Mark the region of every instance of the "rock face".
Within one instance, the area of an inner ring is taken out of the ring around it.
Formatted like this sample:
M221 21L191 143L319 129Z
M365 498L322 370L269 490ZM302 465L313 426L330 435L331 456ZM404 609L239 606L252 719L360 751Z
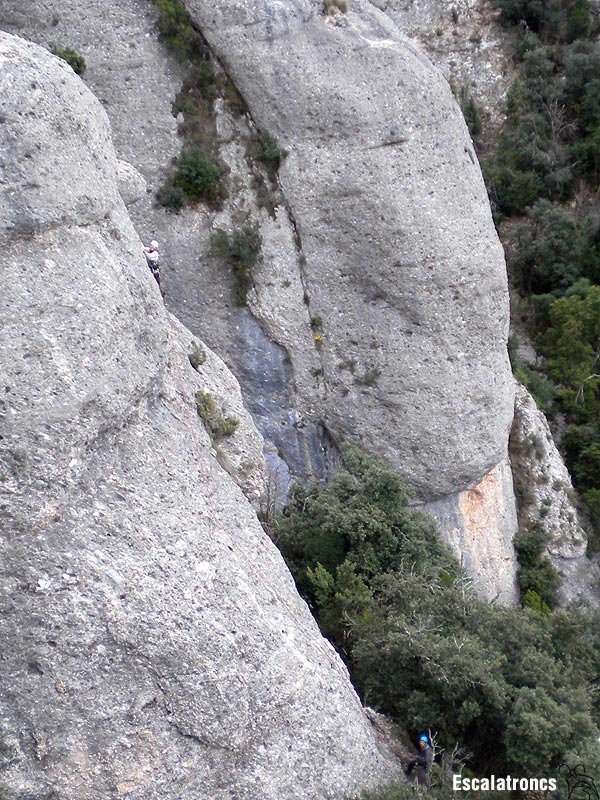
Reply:
M381 782L392 774L338 657L320 635L275 547L265 536L240 486L250 495L259 490L262 473L261 440L243 406L237 385L219 358L205 348L206 361L194 371L187 356L202 345L166 312L119 193L117 160L110 141L108 121L97 101L66 65L33 45L4 34L0 35L0 240L2 247L0 458L1 557L0 613L0 781L2 797L75 798L254 799L338 797ZM224 413L240 420L234 436L212 441L195 408L196 391L208 392Z
M321 360L326 390L316 409L335 436L350 436L375 450L408 476L422 498L431 499L458 492L477 481L503 460L512 413L513 391L505 345L508 311L504 257L492 223L483 182L460 111L441 76L387 18L368 3L355 3L347 16L330 19L320 14L321 4L302 0L286 5L219 2L208 4L188 0L187 7L245 98L259 127L275 136L289 152L279 176L302 246L301 276L308 295L310 315L322 320ZM292 361L305 342L290 343ZM343 364L354 364L355 379L349 379Z
M464 122L446 83L386 16L367 3L353 3L349 14L323 18L320 4L301 2L271 8L244 3L210 5L188 0L187 7L244 97L258 126L272 134L289 153L278 176L297 237L296 265L281 245L267 262L270 274L259 273L249 306L273 339L283 343L291 359L300 406L308 420L323 421L335 439L348 437L381 454L408 479L475 580L481 595L508 603L516 600L514 551L511 543L516 527L516 513L505 448L512 415L513 389L505 346L508 317L506 281L502 251L491 221L485 190ZM307 357L309 320L320 320L317 369ZM303 291L293 294L294 278ZM301 300L307 305L302 325ZM478 503L468 502L474 490Z
M187 8L249 106L249 116L235 114L220 100L215 107L216 147L229 169L230 199L221 212L200 207L174 215L152 207L151 193L129 206L138 231L161 242L167 303L177 316L224 358L240 380L247 405L269 445L268 461L285 485L290 472L308 479L323 477L335 464L339 440L350 439L385 457L417 491L420 500L445 507L439 520L453 519L445 535L455 544L472 541L470 520L463 516L462 492L497 484L487 478L504 462L513 404L512 382L505 348L508 308L503 255L492 224L483 183L463 119L446 83L391 19L368 2L352 2L348 13L325 18L322 2L269 3L187 3ZM59 0L54 17L39 0L23 0L16 9L0 9L0 25L47 45L54 41L82 52L88 64L87 78L110 115L119 154L143 174L151 190L158 187L180 145L170 107L181 84L182 72L157 41L154 12L150 3ZM216 226L234 232L243 220L258 224L262 238L262 263L255 268L247 307L236 307L231 273L210 254L210 237ZM279 201L272 215L259 206L245 149L255 125L275 136L288 153L279 174ZM503 480L507 494L484 505L508 510L487 522L504 543L513 537L510 484ZM489 590L512 592L513 579ZM505 552L500 540L490 547Z
M480 116L480 123L487 129L497 129L504 116L506 95L514 77L514 68L510 56L513 45L510 34L498 24L499 10L488 0L459 0L449 3L438 0L373 0L375 5L387 14L406 34L420 42L428 56L450 82L458 98L464 102L471 98L476 100Z
M519 384L516 392L515 417L512 435L511 457L520 497L519 508L520 523L524 527L538 526L548 540L547 553L549 559L562 578L559 590L561 603L579 602L590 605L598 605L598 588L600 584L600 571L597 563L590 561L586 555L587 538L580 524L577 511L572 498L573 488L568 471L555 445L546 419L527 390Z
M480 483L458 494L426 505L425 510L436 519L444 538L467 573L472 578L475 591L486 600L503 604L517 604L519 596L516 581L514 548L511 533L517 529L516 507L512 501L513 487L511 467L507 459L489 473Z

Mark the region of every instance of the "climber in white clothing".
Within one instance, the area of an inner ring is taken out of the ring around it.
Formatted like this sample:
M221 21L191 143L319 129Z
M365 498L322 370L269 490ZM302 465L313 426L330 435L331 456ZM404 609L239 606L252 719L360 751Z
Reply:
M143 249L149 267L160 288L160 278L159 261L160 257L159 250L159 243L155 240L153 240L148 247L144 246Z

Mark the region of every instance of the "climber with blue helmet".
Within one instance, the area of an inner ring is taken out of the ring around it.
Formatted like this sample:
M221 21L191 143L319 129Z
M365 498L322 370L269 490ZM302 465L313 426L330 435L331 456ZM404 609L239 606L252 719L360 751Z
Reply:
M424 733L419 735L418 743L421 754L410 760L404 773L410 778L415 767L418 766L417 775L417 782L421 785L428 785L429 779L429 769L433 760L433 752L428 735Z

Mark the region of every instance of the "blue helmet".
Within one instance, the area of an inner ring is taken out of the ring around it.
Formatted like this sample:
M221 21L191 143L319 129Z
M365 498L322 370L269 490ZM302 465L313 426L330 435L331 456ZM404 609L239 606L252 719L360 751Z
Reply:
M419 742L423 741L424 742L428 744L429 742L428 736L424 733L419 735Z

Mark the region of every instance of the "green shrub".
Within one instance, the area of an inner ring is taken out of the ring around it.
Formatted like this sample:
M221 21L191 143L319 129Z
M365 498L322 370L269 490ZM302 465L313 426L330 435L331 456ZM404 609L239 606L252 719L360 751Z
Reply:
M179 0L154 0L155 5L159 12L158 27L161 38L180 62L200 60L206 57L207 49L201 36L194 28L190 15Z
M482 162L482 168L493 211L497 214L510 216L521 214L538 199L543 189L543 183L537 174L532 171L524 171L500 162L489 159Z
M84 57L71 48L60 48L53 44L50 49L53 54L58 57L67 62L76 74L82 77L85 73L87 66Z
M214 203L223 198L224 192L221 182L223 170L209 159L206 155L196 148L192 147L181 152L173 179L174 185L182 190L188 199L193 200L201 199Z
M246 224L231 234L221 229L217 229L213 235L211 243L212 252L230 264L233 270L236 283L236 297L239 305L245 305L247 300L247 294L253 284L252 272L261 259L262 238L256 225Z
M596 488L600 488L600 442L596 441L592 441L580 450L573 472L578 486L583 490Z
M219 405L211 394L198 390L195 396L197 412L204 423L212 440L218 440L234 434L239 424L239 420L231 416L225 417Z
M467 87L463 85L458 92L455 92L471 137L476 141L482 132L481 109L469 91Z
M591 527L590 535L588 537L588 550L590 554L596 554L600 548L600 488L593 488L583 492L583 499L585 511L588 515Z
M226 195L222 180L224 169L215 163L196 147L190 147L181 151L175 171L158 190L155 197L157 204L177 213L189 202L201 200L217 206Z
M585 297L576 292L555 301L549 308L549 327L542 339L542 348L547 360L547 373L561 387L558 394L564 409L575 423L600 420L600 401L597 395L600 379L596 377L597 347L600 336L600 286L589 285L582 287Z
M288 154L286 150L279 147L275 139L267 133L260 132L251 138L247 148L247 154L250 159L260 162L264 166L271 181L275 181L277 176L278 171L282 162Z
M219 81L215 73L212 63L208 60L200 60L194 63L185 80L206 99L212 101L219 95Z
M567 289L588 271L593 270L596 257L590 238L589 229L575 218L573 214L558 204L541 199L527 210L527 219L514 226L511 236L511 245L509 259L509 269L513 281L528 293L540 294Z
M554 384L543 374L527 366L523 365L518 367L514 370L514 374L518 381L525 386L531 393L538 407L547 414L552 411L556 393Z
M548 615L551 611L550 606L542 600L540 596L532 589L527 589L522 599L523 607L532 609L538 613Z
M494 5L500 9L502 21L509 24L522 24L536 33L543 33L547 32L552 36L560 36L562 17L562 10L560 0L494 0Z
M560 582L558 574L546 555L546 547L550 537L539 527L519 531L514 541L515 548L519 564L518 583L523 601L529 595L531 601L532 592L539 598L541 603L550 608L555 608L558 601L558 590ZM544 507L539 512L543 516ZM549 513L546 508L545 513Z
M192 350L188 356L190 363L194 369L198 370L198 367L205 363L206 359L206 354L204 350L200 344L196 342L192 342Z
M568 7L567 13L566 30L566 37L567 41L572 42L581 38L585 38L590 34L592 26L592 20L589 0L577 0Z

